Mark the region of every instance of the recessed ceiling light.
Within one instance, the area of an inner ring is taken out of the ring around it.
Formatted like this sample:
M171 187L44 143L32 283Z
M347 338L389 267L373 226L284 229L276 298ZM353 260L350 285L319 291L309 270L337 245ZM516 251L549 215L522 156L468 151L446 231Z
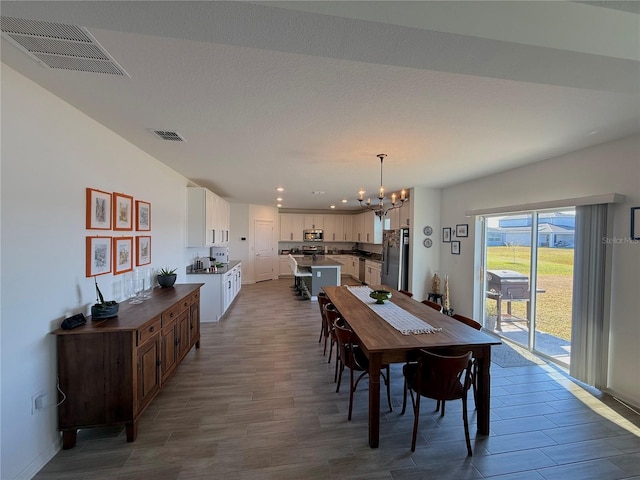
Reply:
M335 205L331 205L330 207L331 209L335 209L336 208Z
M346 199L341 200L342 203L346 203L349 201Z
M279 192L283 192L284 190L284 188L282 187L278 187L275 189Z
M275 200L277 200L279 202L283 201L283 198L279 197Z
M276 206L279 208L283 207L282 206L282 204L277 204Z

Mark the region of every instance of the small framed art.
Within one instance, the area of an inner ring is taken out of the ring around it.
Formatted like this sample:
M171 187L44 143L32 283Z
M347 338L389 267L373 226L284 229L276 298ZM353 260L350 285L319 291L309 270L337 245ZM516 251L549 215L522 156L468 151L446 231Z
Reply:
M455 232L456 237L468 237L468 224L457 224L456 227L456 234Z
M86 188L86 229L109 230L111 229L112 195L110 193L95 189L90 188Z
M133 237L113 237L113 271L114 275L121 274L133 270Z
M442 241L446 243L451 242L451 228L449 227L444 227L442 230Z
M113 210L114 222L113 230L133 230L133 197L125 194L113 192Z
M136 239L136 266L146 265L151 263L151 236L137 236Z
M151 206L149 202L140 201L136 201L136 231L151 231L150 221L151 223Z
M631 210L631 238L635 240L640 240L640 207L632 207Z
M112 237L86 237L86 277L90 277L110 273L112 268L111 255L111 251Z
M451 254L458 255L460 254L460 241L451 241Z

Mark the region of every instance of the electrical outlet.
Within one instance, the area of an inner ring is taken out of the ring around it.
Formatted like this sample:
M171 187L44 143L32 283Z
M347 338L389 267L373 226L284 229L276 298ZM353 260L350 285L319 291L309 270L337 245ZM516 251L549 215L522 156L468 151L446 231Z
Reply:
M41 411L45 409L48 396L44 393L39 393L31 397L31 414L34 415L37 411Z

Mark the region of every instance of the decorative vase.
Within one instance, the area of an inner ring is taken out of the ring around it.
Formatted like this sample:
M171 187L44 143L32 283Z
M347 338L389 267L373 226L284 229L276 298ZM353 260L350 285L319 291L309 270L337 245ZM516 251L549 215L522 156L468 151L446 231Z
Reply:
M172 287L175 283L177 278L177 274L172 274L174 275L158 275L157 277L158 283L161 287L165 288L168 287Z

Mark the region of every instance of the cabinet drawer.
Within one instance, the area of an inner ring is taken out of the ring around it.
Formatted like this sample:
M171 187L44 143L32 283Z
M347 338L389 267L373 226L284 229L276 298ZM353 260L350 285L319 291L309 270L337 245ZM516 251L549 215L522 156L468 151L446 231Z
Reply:
M162 322L163 327L176 318L178 315L189 307L191 303L190 296L185 298L168 309L161 314Z
M195 292L190 296L190 298L189 303L191 304L198 303L200 299L200 292L199 290Z
M143 328L137 330L137 345L139 346L145 343L149 339L161 331L161 318L156 316L153 321L149 323Z

